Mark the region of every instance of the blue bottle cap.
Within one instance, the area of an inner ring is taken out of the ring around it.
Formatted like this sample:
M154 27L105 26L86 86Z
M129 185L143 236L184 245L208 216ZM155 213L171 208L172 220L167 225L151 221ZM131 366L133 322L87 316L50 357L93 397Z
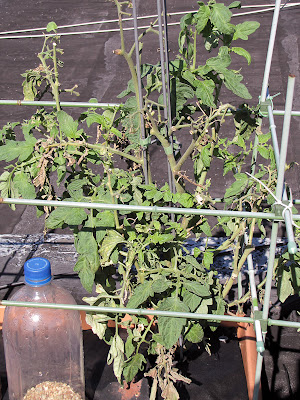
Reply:
M27 260L24 265L24 269L25 281L28 285L37 287L42 286L50 282L52 278L51 271L51 266L49 260L44 258L38 257Z

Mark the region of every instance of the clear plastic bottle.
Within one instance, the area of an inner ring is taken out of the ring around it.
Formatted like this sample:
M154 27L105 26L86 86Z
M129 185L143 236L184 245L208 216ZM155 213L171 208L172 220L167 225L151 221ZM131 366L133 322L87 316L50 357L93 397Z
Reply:
M84 400L84 375L82 333L79 311L73 310L49 309L8 306L5 310L3 325L3 335L9 394L9 400L55 399ZM10 300L31 302L48 303L77 304L69 292L55 285L52 281L50 262L43 258L32 258L25 263L24 272L26 285L15 293Z

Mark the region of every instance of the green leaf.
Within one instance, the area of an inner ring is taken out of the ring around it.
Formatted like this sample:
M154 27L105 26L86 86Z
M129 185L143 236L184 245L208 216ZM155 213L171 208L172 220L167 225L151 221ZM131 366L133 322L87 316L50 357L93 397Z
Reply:
M185 281L184 284L185 289L192 293L196 294L197 296L204 297L211 297L211 293L207 285L197 282Z
M197 323L193 323L191 327L185 335L185 339L192 343L199 343L203 340L204 336L204 332L203 328L198 321Z
M235 177L235 182L226 190L225 195L224 197L226 201L231 201L231 197L235 197L242 192L247 187L249 179L247 175L244 173L237 173L239 174L235 174L234 179Z
M154 295L154 291L152 287L152 281L147 281L142 284L138 285L134 290L133 294L130 298L127 304L127 308L136 308L140 305L144 303L146 300Z
M282 265L279 269L278 278L277 291L279 300L283 303L285 302L285 301L289 296L294 294L294 290L291 282L292 278L292 276L290 268L286 270Z
M210 70L214 70L220 73L223 73L231 63L231 58L228 52L228 48L224 46L223 45L220 49L218 56L209 58L206 62L206 67L210 69ZM224 53L224 49L227 49L226 53L225 51ZM222 48L223 50L221 51Z
M205 5L201 5L199 8L198 12L196 13L194 17L196 21L196 29L198 34L200 34L206 26L210 16L210 9L209 7Z
M185 15L181 18L180 23L180 29L183 30L191 24L193 19L193 14L191 13L189 13Z
M259 28L260 25L261 24L256 21L246 21L244 22L239 24L235 26L235 31L233 36L233 40L241 39L244 40L248 40L248 36L253 33Z
M183 293L183 302L187 305L191 312L195 312L196 310L199 306L202 300L202 298L186 290Z
M124 105L124 110L128 112L132 113L138 110L136 99L136 97L134 96L128 98Z
M77 136L78 121L74 121L72 117L64 111L61 110L57 112L57 118L61 131L69 138L73 138L74 140Z
M58 28L55 22L53 21L52 21L48 23L46 29L47 33L48 32L54 31L54 33L57 29Z
M103 260L103 262L107 262L109 259L112 252L118 244L126 242L123 236L116 231L114 230L109 230L102 243L100 250L100 254Z
M258 146L258 151L261 156L266 159L269 159L270 153L268 148L264 146Z
M215 87L215 83L211 80L202 80L204 81L199 81L198 85L196 89L196 94L197 98L201 100L204 104L210 107L215 108L216 106L214 102L214 98L213 94Z
M26 199L33 199L36 197L34 185L31 183L27 174L23 172L19 172L15 174L15 176L13 182L18 191L22 197Z
M211 147L210 142L208 145L204 146L201 150L200 156L202 161L205 168L209 168L211 163L211 159L210 148Z
M162 336L165 347L169 349L176 343L180 336L183 328L186 323L186 318L176 318L159 316L158 319L159 334ZM159 306L157 310L172 311L185 312L189 312L189 307L177 298L167 298L162 301Z
M132 359L126 362L123 372L124 377L126 382L128 383L132 381L139 371L143 369L143 364L146 363L145 357L142 354L138 353L134 355Z
M195 257L190 255L186 255L185 260L195 268L200 271L203 271L203 268L201 264L197 261Z
M213 25L221 32L226 34L230 34L234 32L234 27L233 25L229 23L231 19L232 14L230 10L222 3L214 3L216 4L212 4L212 8L211 12L210 19Z
M251 56L248 51L243 48L239 47L232 47L231 50L235 53L239 55L244 57L247 60L248 64L249 66L251 62Z
M11 140L7 140L5 145L0 146L0 160L4 160L7 162L9 162L19 157L19 161L24 161L32 155L34 149L34 145L36 141L34 137L32 142L27 142L25 141L21 142Z
M152 289L154 293L162 293L169 289L172 284L172 283L168 281L165 277L162 277L152 282Z
M209 224L206 219L200 226L200 227L204 234L208 237L212 236L212 234L211 229Z
M183 207L188 208L189 208L193 207L194 203L194 199L193 196L188 193L185 193L181 194L176 194L178 195L174 196L174 200L183 206Z
M78 259L74 267L74 271L78 272L82 286L89 292L92 292L95 275L95 273L91 270L90 265L87 259L84 255L79 255Z
M172 82L171 95L171 100L172 108L176 110L176 114L178 115L178 114L182 109L188 98L193 98L195 94L193 88L189 85L176 80L176 84L174 89L174 85Z
M46 221L45 224L48 229L52 229L61 228L65 222L68 226L77 226L81 224L87 217L85 210L81 208L63 207L57 207L49 216Z
M249 92L245 85L241 83L242 78L243 79L242 75L231 70L225 70L227 71L223 71L224 79L225 86L235 94L240 97L246 99L251 99L252 97Z
M99 114L95 112L90 112L85 120L88 127L89 127L94 123L98 123L96 124L102 125L103 128L105 128L107 127L107 123L106 118L102 115Z
M261 134L257 135L258 140L260 144L263 144L268 142L271 138L271 134L270 132L266 134Z
M135 350L135 347L133 343L133 339L134 337L131 328L128 328L127 331L128 335L127 339L125 343L125 353L127 358L128 358L132 355Z
M107 211L99 212L96 216L95 222L96 232L96 239L99 244L102 241L106 234L106 230L115 227L115 221L114 216L112 211L106 210Z
M82 228L84 229L80 231L75 239L75 247L78 253L84 255L88 260L92 271L95 272L98 270L100 264L99 260L98 249L98 245L93 235L92 231L85 230L85 228Z
M206 269L210 269L210 267L213 263L214 256L212 251L205 251L204 255L203 256L203 263Z
M229 9L236 8L241 8L241 2L239 1L235 1L231 3L228 7Z

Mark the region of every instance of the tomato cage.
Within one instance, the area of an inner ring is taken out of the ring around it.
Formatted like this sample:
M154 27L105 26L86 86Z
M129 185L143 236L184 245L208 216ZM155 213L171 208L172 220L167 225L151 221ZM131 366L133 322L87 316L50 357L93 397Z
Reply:
M148 206L124 204L112 204L100 202L82 202L55 200L47 200L16 198L1 198L1 204L26 205L44 207L53 207L78 208L90 210L99 210L140 212L152 214L160 213L175 216L179 214L198 216L238 218L245 220L260 219L272 222L269 253L265 283L264 303L259 300L255 270L251 253L247 257L249 284L251 294L250 299L252 307L250 317L201 313L167 311L138 308L92 306L88 305L46 304L19 302L14 302L7 300L2 300L1 305L6 306L34 307L60 309L75 309L86 313L146 315L202 320L213 323L223 321L252 323L255 330L257 355L253 399L258 400L265 347L265 339L268 326L292 327L300 330L300 322L292 321L276 320L269 317L270 300L279 228L279 223L284 223L286 231L288 252L292 261L299 250L294 237L294 227L300 219L300 214L292 213L292 205L300 205L300 200L289 200L285 182L286 163L290 126L292 116L300 116L300 111L292 111L295 82L295 75L289 75L284 110L274 110L273 103L273 96L269 93L268 86L276 34L280 10L282 5L280 0L276 0L274 10L260 98L259 99L260 125L268 118L277 169L276 193L271 193L275 201L271 212L235 211L199 208L186 208L171 206ZM157 21L154 26L158 29L160 64L164 66L161 70L162 92L163 96L162 113L167 126L172 130L171 115L169 66L168 28L172 23L168 22L168 17L166 0L157 0ZM144 107L139 42L139 30L146 27L138 26L141 20L137 14L136 1L132 0L132 17L136 56L136 71L138 79L138 86L141 134L140 142L143 147L143 167L145 174L145 184L148 184L147 161L147 152L151 142L151 137L146 135L145 120L141 111ZM0 105L37 107L35 106L58 107L55 101L0 100ZM252 156L251 167L248 173L254 180L259 142L256 134ZM87 109L92 106L90 102L72 102L60 101L60 107L66 107ZM275 115L284 116L281 143L279 147L274 117ZM119 107L119 103L105 103L93 102L92 107L101 109L108 107ZM236 277L238 286L238 298L243 298L243 292L241 270ZM170 165L168 165L168 178L170 190L175 191L175 185ZM169 147L164 151L173 154L175 144L170 136ZM13 32L7 32L7 39L16 39L24 37ZM249 239L246 231L243 238L246 247ZM27 37L44 37L44 35L35 34ZM75 32L76 35L88 33L89 32ZM0 39L6 37L1 33ZM228 108L227 113L232 113ZM89 31L94 33L99 31Z

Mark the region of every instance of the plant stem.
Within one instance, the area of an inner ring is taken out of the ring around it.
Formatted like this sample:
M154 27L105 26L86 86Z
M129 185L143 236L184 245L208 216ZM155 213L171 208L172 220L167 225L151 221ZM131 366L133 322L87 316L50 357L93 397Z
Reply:
M93 149L101 151L101 152L106 151L109 153L115 154L128 159L138 164L142 164L143 160L134 156L115 149L107 145L103 144L90 144L84 141L78 141L72 142L70 141L68 142L63 141L59 143L53 143L48 146L48 148L57 147L64 147L73 146L78 147L82 146L91 149Z
M217 117L222 115L226 112L229 107L231 107L230 104L226 104L221 106L206 119L204 127L201 129L202 133L200 135L197 139L192 141L188 148L177 163L175 167L174 171L179 171L184 163L197 147L200 143L202 139L203 134L206 133L206 132L208 128L214 121Z
M56 104L57 111L59 111L61 110L59 98L59 89L58 72L57 63L56 48L56 44L54 41L53 46L53 55L54 73L54 78L55 78L53 86L53 93Z
M116 204L115 197L112 189L111 182L111 176L110 171L109 169L105 169L107 174L108 180L107 184L108 186L111 198L112 204ZM113 211L114 215L114 216L116 228L119 232L120 229L120 225L119 222L118 211L116 210Z
M215 253L216 255L220 252L224 250L228 249L237 236L241 234L241 232L245 230L245 225L243 222L239 227L239 228L235 230L231 237L228 239L221 245L216 249Z
M212 127L212 138L210 150L210 163L211 165L211 160L212 158L215 145L216 141L216 132L214 127ZM207 167L201 171L199 182L199 185L204 185L207 174L210 167L211 166Z
M251 291L249 290L242 298L235 300L227 305L228 307L232 307L236 305L245 303L251 296ZM266 282L267 278L266 277L257 285L257 289L261 289L264 285Z
M194 34L193 41L194 39L193 48L193 57L192 70L193 72L196 68L196 63L197 47L197 32L195 28Z

